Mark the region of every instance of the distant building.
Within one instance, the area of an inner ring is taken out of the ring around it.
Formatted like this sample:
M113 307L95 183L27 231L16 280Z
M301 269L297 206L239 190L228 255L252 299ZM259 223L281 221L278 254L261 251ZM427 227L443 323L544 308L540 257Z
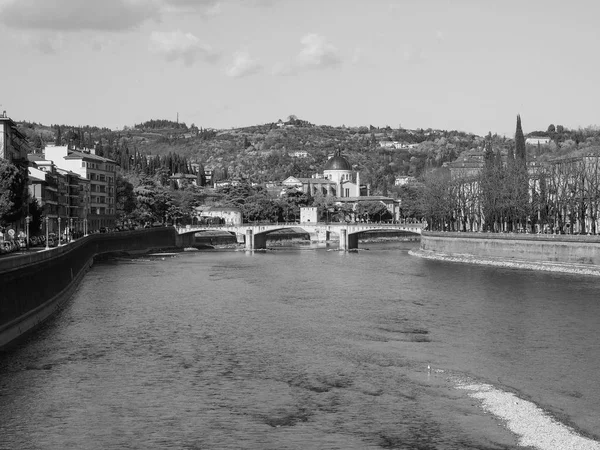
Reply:
M221 220L223 224L232 225L242 225L242 213L239 208L231 207L203 206L198 206L196 209L196 216L199 220L217 218Z
M367 193L368 187L360 185L360 176L359 172L354 172L349 162L339 153L329 159L326 164L322 174L316 174L311 178L302 178L291 176L284 180L282 184L284 188L295 188L311 195L315 195L319 193L325 196L342 197L356 197Z
M305 158L309 156L308 152L306 151L295 151L289 153L289 156L297 158Z
M306 223L310 222L314 223L318 222L318 214L317 207L301 207L300 210L300 222L302 223Z
M370 195L370 186L360 185L360 175L358 171L354 172L349 161L338 152L329 159L324 167L323 174L316 174L311 178L289 177L282 182L284 189L281 194L285 193L285 189L294 188L305 193L309 193L313 196L319 193L328 197L335 197L334 202L339 205L346 204L351 204L354 209L359 202L372 201L379 201L383 203L395 220L399 219L400 211L400 202L389 197Z
M15 122L6 115L6 111L3 111L0 117L0 159L4 159L14 163L17 162L27 163L27 155L29 152L29 144L26 137L19 131Z
M410 149L414 148L418 146L418 144L402 142L394 141L380 141L379 143L380 147L384 148L393 149Z
M397 186L401 186L405 185L409 183L416 182L416 178L411 176L401 175L400 175L395 178L395 183L393 183Z
M552 138L546 137L530 137L526 138L525 143L529 145L546 145L550 143L551 139Z
M175 184L179 188L183 188L186 184L197 186L197 175L189 174L176 173L169 178L171 182Z

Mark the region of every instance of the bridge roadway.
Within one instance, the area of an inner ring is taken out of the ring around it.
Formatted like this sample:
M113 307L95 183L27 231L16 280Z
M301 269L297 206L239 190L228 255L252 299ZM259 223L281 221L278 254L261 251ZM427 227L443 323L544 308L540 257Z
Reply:
M230 233L236 236L238 242L246 244L246 250L265 249L267 234L278 230L289 229L301 230L309 234L312 241L325 242L329 239L331 231L339 235L339 250L348 250L358 248L358 240L361 233L372 231L404 231L408 233L421 234L422 225L418 223L397 223L393 224L381 223L330 223L320 222L314 223L306 222L304 223L269 223L230 225L225 224L217 225L196 225L176 228L181 237L192 236L196 233L210 231L221 231Z

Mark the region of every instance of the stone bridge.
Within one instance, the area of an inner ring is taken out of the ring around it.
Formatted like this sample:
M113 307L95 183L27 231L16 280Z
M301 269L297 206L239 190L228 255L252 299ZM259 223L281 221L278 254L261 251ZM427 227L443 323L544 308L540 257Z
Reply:
M235 235L239 243L245 243L247 250L266 249L267 234L278 230L289 229L307 233L311 236L311 240L322 242L329 240L331 231L339 236L339 250L348 250L358 248L358 241L361 233L373 231L403 231L414 234L421 234L422 225L418 223L398 223L394 224L378 223L314 223L309 222L305 223L276 223L229 225L197 225L178 228L177 232L183 240L188 241L191 247L195 234L208 231L222 231Z

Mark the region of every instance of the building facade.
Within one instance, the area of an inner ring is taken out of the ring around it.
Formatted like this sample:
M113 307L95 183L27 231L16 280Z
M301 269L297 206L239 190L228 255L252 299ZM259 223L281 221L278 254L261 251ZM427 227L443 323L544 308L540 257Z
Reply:
M79 199L84 202L83 219L87 221L87 227L90 232L104 228L114 228L116 224L116 171L117 163L112 160L95 155L93 151L71 150L64 146L48 146L45 150L45 159L53 162L58 168L78 175L88 182L79 184ZM75 200L75 186L73 183L72 195Z
M354 170L347 159L338 152L325 163L323 174L317 174L310 178L299 178L291 176L282 182L283 189L280 195L284 195L287 189L293 188L313 196L318 194L328 197L334 197L333 201L338 206L348 206L355 210L357 205L361 202L373 201L380 202L384 205L394 220L400 220L400 202L392 198L383 196L370 196L370 185L360 185L360 173Z
M196 217L199 222L211 222L211 219L218 219L221 223L229 225L242 225L242 212L239 208L231 207L203 206L198 206L196 209Z
M29 144L26 137L19 131L15 122L6 115L6 111L4 111L0 116L0 159L4 159L14 163L26 163L29 150Z

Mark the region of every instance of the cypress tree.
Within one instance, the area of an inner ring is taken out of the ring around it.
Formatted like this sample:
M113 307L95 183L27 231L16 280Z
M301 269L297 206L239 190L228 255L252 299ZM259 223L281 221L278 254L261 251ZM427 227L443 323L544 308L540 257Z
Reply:
M523 134L520 115L517 115L517 120L515 138L515 144L516 148L515 155L515 159L519 160L523 164L525 163L526 157L525 139Z
M489 132L487 137L486 138L484 146L484 160L486 167L493 166L494 162L494 154L492 144L492 137L491 132Z
M57 129L55 143L56 146L60 146L62 142L61 129L61 127L59 126L57 126Z

